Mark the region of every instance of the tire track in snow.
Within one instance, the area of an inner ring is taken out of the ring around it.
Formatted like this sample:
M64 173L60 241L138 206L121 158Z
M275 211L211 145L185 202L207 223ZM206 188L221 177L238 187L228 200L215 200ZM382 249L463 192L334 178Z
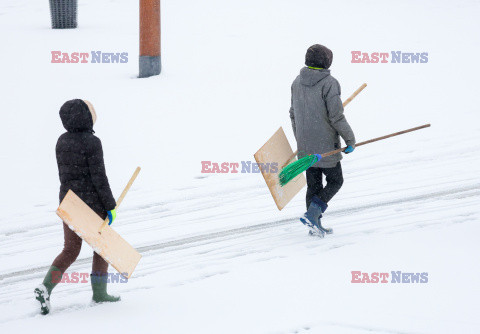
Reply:
M290 224L297 223L296 218L291 218L244 227L209 233L180 239L149 245L138 247L137 249L142 255L147 256L149 252L164 250L164 252L171 252L181 249L185 249L215 242L214 240L224 241L233 238L237 238L241 235L247 235L258 231L271 229ZM333 209L328 216L343 216L362 211L380 207L386 207L398 204L421 201L426 201L430 199L462 194L463 197L480 196L480 184L473 184L475 185L461 187L430 193L401 198L381 202L365 204L357 207L335 211ZM31 275L39 273L41 276L50 266L42 266L13 272L0 275L0 286L9 285L2 282L6 279L11 278L20 278L23 276L29 276L22 279L16 279L15 284L19 281L32 279ZM91 262L93 258L89 257L75 261L75 265L83 265ZM474 191L471 195L465 193Z

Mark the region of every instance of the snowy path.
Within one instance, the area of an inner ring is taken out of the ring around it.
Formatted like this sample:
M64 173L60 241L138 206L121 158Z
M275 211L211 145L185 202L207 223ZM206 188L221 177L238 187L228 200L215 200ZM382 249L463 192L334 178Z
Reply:
M268 267L279 261L302 262L310 258L323 257L326 265L319 267L334 272L343 267L341 286L350 284L350 270L362 270L348 260L359 249L363 251L383 239L392 239L392 250L420 235L440 233L440 239L452 235L456 245L464 242L455 237L458 232L475 226L479 219L478 204L480 197L480 183L472 183L467 174L458 175L458 182L432 183L428 177L415 187L400 184L387 192L369 196L342 194L342 200L328 212L325 219L335 230L335 234L320 240L306 236L306 229L294 218L303 208L303 199L299 195L289 209L285 218L263 222L258 218L273 211L273 204L260 183L252 188L237 180L238 187L222 205L212 205L211 199L219 190L211 186L207 192L199 186L197 196L193 194L185 200L194 204L195 216L173 210L174 201L143 203L143 209L133 204L126 208L118 226L130 240L139 239L141 243L133 243L144 256L129 284L112 284L111 289L122 294L125 304L142 297L142 291L154 291L162 296L169 289L188 289L204 281L220 280L220 285L227 284L232 273L252 270L262 264ZM32 299L31 290L42 278L48 265L38 266L39 257L30 258L28 267L24 263L9 270L3 268L0 278L1 300L0 323L9 323L13 321L38 318ZM13 249L22 247L30 253L46 253L48 261L59 247L59 222L45 224L28 231L4 232L3 237L2 256L15 256ZM313 322L293 330L279 333L309 332L306 328L314 330L333 330L337 333L423 333L431 330L416 323L399 330L398 317L392 327L357 325L362 322L334 321ZM88 302L90 291L89 284L61 284L55 291L53 317L64 317L74 311L84 310L89 312ZM420 271L431 270L430 275L438 274L439 266L423 267L417 264L405 267L404 260L385 265L384 258L372 271L391 270ZM88 245L84 245L84 257L76 262L67 272L89 272L91 260ZM392 174L393 165L376 166L375 174L379 180ZM363 171L349 173L347 180L356 187L365 179ZM239 214L232 213L231 205L241 211L248 207L254 208L248 219L239 221ZM195 219L202 220L209 216L209 224L203 224L201 228L195 228ZM179 227L194 226L187 235L178 235ZM341 205L354 197L358 204L351 208ZM419 246L413 244L405 251L410 258ZM425 159L413 163L412 170L430 160ZM397 165L398 174L405 173L406 166ZM312 274L308 265L301 269L305 275ZM145 196L138 190L131 201ZM325 257L336 258L339 263L330 263ZM383 300L382 296L374 294L368 298ZM423 254L419 263L429 263ZM213 311L216 304L204 306ZM457 250L466 254L469 248ZM147 234L161 239L146 238ZM203 179L198 183L214 182ZM347 253L347 260L342 256L343 251ZM242 199L242 204L231 204ZM231 225L228 217L237 223ZM53 239L58 242L44 242Z
M150 245L137 247L137 249L144 257L156 254L159 249L162 252L170 252L185 248L196 247L217 242L235 239L254 233L257 234L269 229L277 229L282 226L287 225L299 225L297 219L293 218L279 221L259 224L228 230L214 232ZM480 196L480 184L474 184L474 185L451 189L428 194L400 198L396 200L392 200L359 206L348 210L339 210L333 211L328 214L330 218L343 216L350 217L369 209L386 209L383 207L396 207L407 204L421 204L423 209L428 202L437 202L440 200L448 201L454 199L469 199L468 203L463 203L466 208L470 207L472 208ZM35 273L39 273L41 278L50 266L43 266L7 273L0 275L0 285L9 285L7 278L14 278L17 283L20 280L30 280L32 277L21 279L20 276L28 276ZM396 226L371 227L363 221L359 227L360 222L349 224L345 224L342 229L359 232L366 233L371 233L385 229L393 228ZM91 262L92 257L77 260L75 265L82 265ZM420 224L414 223L418 227L424 227L430 224L436 224L433 222L424 222ZM453 224L460 223L454 219ZM344 236L349 236L354 232L343 235ZM410 214L418 215L418 211ZM471 212L472 217L475 212L475 210ZM465 214L464 217L470 216L470 214ZM455 217L448 219L444 219L447 221ZM465 217L465 221L470 220Z
M459 133L457 140L443 139L441 124L433 129L428 140L420 140L418 134L405 139L416 143L416 151L402 150L402 141L392 141L384 152L385 144L360 150L343 162L346 183L325 214L325 224L334 228L335 234L320 240L307 236L307 230L296 219L304 210L304 193L299 194L281 213L277 211L260 175L196 175L188 188L176 187L160 191L134 188L119 213L115 228L144 255L128 284L110 284L110 291L122 294L121 304L90 307L90 287L88 283L59 284L52 297L53 309L49 319L66 326L73 317L95 319L103 312L108 312L114 323L90 320L105 330L134 330L133 324L138 323L146 330L157 327L168 334L192 332L192 323L199 332L222 333L368 333L473 333L480 327L472 304L479 295L478 280L480 269L473 264L478 253L480 183L474 167L478 162L477 144L480 140L480 132L474 127L471 131L479 139L467 141ZM0 256L4 260L0 272L0 326L28 329L42 321L31 292L40 281L54 257L60 251L63 237L60 222L50 207L41 206L23 216L1 217L15 224L0 224ZM352 269L367 272L429 272L428 284L373 285L350 283ZM80 258L67 272L90 272L92 250L84 243ZM75 332L88 331L88 324L81 324ZM444 179L441 174L450 170L456 171ZM443 153L454 151L456 160ZM244 322L237 322L236 314L241 314ZM430 144L440 142L441 149Z

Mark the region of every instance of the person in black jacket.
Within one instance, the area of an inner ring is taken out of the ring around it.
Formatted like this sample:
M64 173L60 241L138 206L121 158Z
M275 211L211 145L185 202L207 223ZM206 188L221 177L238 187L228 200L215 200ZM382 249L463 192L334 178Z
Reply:
M66 102L60 109L60 117L67 132L59 137L56 147L56 156L61 186L58 200L62 201L69 189L77 195L93 210L103 219L109 216L109 225L113 222L116 216L115 208L116 203L111 191L105 169L102 146L100 139L94 135L93 126L96 120L96 112L90 102L79 99L75 99ZM64 238L64 247L62 251L53 262L42 284L34 290L36 298L41 304L41 314L48 314L50 309L50 295L53 289L57 285L66 269L74 262L79 255L82 243L82 239L73 232L67 225L63 222ZM115 302L121 298L108 295L106 291L108 263L94 251L93 258L91 280L94 302Z

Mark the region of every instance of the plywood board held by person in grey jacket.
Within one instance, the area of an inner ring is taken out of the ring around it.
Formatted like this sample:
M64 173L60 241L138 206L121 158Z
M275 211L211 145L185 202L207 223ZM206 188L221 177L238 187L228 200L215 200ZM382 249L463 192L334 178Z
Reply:
M260 168L263 177L278 209L282 210L290 201L306 184L306 180L302 173L290 182L286 186L282 187L279 182L278 173L282 166L287 163L293 153L292 149L288 141L282 128L280 127L276 132L254 155L256 161Z

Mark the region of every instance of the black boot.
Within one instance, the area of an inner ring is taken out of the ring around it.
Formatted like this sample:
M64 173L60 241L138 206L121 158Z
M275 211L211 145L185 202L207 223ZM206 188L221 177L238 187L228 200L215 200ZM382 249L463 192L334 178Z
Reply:
M60 270L60 269L54 266L51 266L44 279L43 283L38 286L34 291L35 297L40 303L41 307L41 314L45 315L50 312L50 296L53 289L60 281L63 273Z
M91 283L93 294L93 301L96 303L111 302L115 302L120 301L120 296L112 296L107 293L107 283L108 275L103 275L91 274Z

